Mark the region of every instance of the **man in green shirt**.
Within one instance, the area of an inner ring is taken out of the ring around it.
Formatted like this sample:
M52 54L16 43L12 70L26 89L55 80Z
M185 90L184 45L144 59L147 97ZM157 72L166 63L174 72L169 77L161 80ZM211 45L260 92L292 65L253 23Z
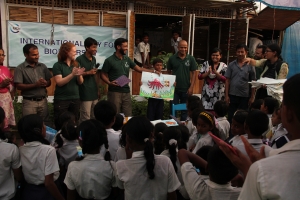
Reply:
M173 102L174 104L185 103L186 103L187 97L193 94L193 88L195 81L195 75L197 67L197 64L193 56L187 54L187 50L188 46L187 42L185 40L181 40L178 44L178 52L171 56L169 60L168 59L167 67L168 73L176 76L176 83ZM181 114L181 121L185 121L187 117L187 115L186 111L182 111ZM190 76L190 72L192 72L192 79Z
M123 112L125 116L132 116L132 108L130 92L130 88L128 84L122 87L118 85L116 79L123 75L127 76L128 78L129 74L130 68L136 71L141 73L142 71L156 73L161 74L152 69L148 69L142 68L137 65L125 54L128 49L128 40L123 38L119 38L115 40L114 45L116 52L105 60L101 72L101 79L109 85L107 97L110 102L114 103L117 109L117 113Z
M98 44L96 40L90 37L89 37L85 39L84 44L86 50L85 53L77 57L76 61L80 64L78 65L85 68L85 72L83 74L84 80L83 84L79 85L79 93L81 102L80 109L80 114L79 123L89 119L94 119L94 107L98 101L98 87L96 82L95 75L97 72L96 64L96 60L94 56L97 52L97 46Z

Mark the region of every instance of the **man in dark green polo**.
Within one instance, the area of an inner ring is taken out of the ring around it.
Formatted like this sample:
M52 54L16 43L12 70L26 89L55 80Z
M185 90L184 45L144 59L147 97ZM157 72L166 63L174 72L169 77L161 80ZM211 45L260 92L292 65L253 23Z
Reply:
M18 66L17 67L14 72L14 83L16 84L16 88L21 91L21 95L23 96L22 107L22 115L25 116L31 114L37 114L42 117L47 126L52 124L49 121L48 115L47 92L46 87L49 87L51 85L51 81L52 75L45 64L38 62L39 56L39 52L37 46L33 44L26 44L23 48L23 52L25 57L26 57L25 61Z
M117 109L117 113L123 112L125 116L132 116L132 106L130 92L130 88L128 84L122 87L121 88L115 80L124 74L127 78L129 75L130 68L136 71L141 73L143 71L161 74L152 69L148 69L142 68L138 66L125 54L128 49L128 40L123 38L119 38L115 40L114 45L116 52L105 60L101 72L101 77L105 83L109 85L107 97L110 102L114 103Z
M173 102L174 104L185 103L186 103L187 97L193 94L193 88L195 81L195 75L197 67L197 64L193 56L187 54L187 50L188 46L187 42L185 40L181 40L178 44L178 52L171 56L169 60L168 59L167 67L168 73L176 76L176 83ZM186 111L182 111L181 114L181 121L185 121L187 117L187 115ZM192 72L192 79L190 76L190 72Z
M86 120L90 119L94 119L94 107L98 101L98 89L95 77L95 75L97 72L96 64L96 60L94 56L97 52L97 46L98 44L96 40L90 37L89 37L85 39L84 44L86 51L85 53L77 57L76 60L79 64L80 66L85 68L85 72L83 74L84 80L83 84L79 85L79 91L81 103L80 108L80 114L79 123Z

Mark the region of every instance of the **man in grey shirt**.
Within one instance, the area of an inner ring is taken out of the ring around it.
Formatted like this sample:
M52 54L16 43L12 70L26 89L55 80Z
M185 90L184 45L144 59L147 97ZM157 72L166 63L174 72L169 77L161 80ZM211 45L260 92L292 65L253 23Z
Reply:
M41 116L46 124L49 122L48 115L47 92L46 87L49 87L51 85L51 81L52 75L48 69L45 64L38 62L39 57L39 53L37 45L32 44L26 44L23 48L23 53L26 58L24 62L19 65L15 70L14 75L14 83L16 84L16 88L21 91L21 95L23 96L22 107L22 115L25 116L31 114L37 114Z
M226 80L225 85L225 101L229 104L228 113L228 120L231 124L232 117L237 110L247 110L249 105L253 103L255 95L255 91L254 87L251 91L251 96L249 99L250 87L249 82L256 79L255 75L255 71L253 69L251 65L245 64L245 59L247 55L248 51L247 46L243 44L239 44L236 48L237 59L229 63L227 70L225 73Z

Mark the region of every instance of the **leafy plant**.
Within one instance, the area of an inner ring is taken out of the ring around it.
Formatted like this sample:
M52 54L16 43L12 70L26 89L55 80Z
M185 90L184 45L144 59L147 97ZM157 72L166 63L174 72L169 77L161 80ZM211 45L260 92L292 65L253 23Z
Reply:
M151 58L150 62L153 63L153 60L158 58L162 60L163 62L163 69L166 69L167 67L167 63L169 59L173 54L174 53L167 53L164 51L162 51L160 55L155 56Z

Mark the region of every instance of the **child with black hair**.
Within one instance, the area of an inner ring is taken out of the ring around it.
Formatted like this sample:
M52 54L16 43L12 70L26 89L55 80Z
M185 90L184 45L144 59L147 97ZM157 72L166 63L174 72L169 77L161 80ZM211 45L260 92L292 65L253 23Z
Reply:
M15 195L16 191L16 181L21 181L23 175L22 174L20 157L18 148L16 145L7 143L8 140L5 136L3 131L5 127L5 113L2 107L0 107L0 150L1 154L0 159L0 199L13 199Z
M269 119L269 127L263 135L264 138L271 130L273 126L272 124L272 120L271 120L273 112L278 108L279 108L279 104L278 100L272 97L266 97L265 99L264 97L263 103L260 110L268 115Z
M180 130L181 134L181 139L179 143L178 144L178 149L188 149L187 145L190 137L188 128L185 125L181 124L180 125L176 127Z
M83 155L78 161L74 161L70 163L68 169L64 182L67 186L68 190L68 194L67 195L68 199L78 199L77 193L79 195L79 199L106 199L110 197L112 191L112 187L116 187L116 182L114 172L115 166L115 162L111 161L106 130L102 123L96 120L91 119L84 121L78 126L77 131L79 141L79 145L82 147L82 151ZM105 154L104 158L101 153L103 145L105 149Z
M36 114L30 114L22 117L18 123L18 130L21 137L25 144L19 148L21 160L23 174L26 182L28 183L25 187L22 196L22 200L30 200L34 197L36 199L50 200L57 199L61 200L64 199L55 183L59 176L59 167L56 154L54 147L50 146L48 141L44 138L46 135L46 128L41 117Z
M111 155L112 160L115 160L115 155L119 147L119 144L120 132L115 131L112 127L115 122L116 115L117 113L116 106L112 103L108 101L104 100L102 100L97 103L94 108L94 114L96 119L102 123L103 123L106 129L109 146L109 150Z
M236 146L244 144L243 143L240 137L242 135L246 138L248 137L246 133L245 132L244 124L248 115L248 112L243 110L237 110L234 114L232 118L231 129L231 134L234 136L228 141L232 146Z
M207 161L196 155L183 149L178 151L178 156L181 166L182 177L187 191L191 199L198 199L196 200L204 199L217 200L221 199L228 200L235 200L239 198L240 188L236 188L231 186L230 182L238 173L237 169L219 148L218 146L214 146L208 153ZM209 173L209 177L197 174L195 167L198 168L207 169Z
M177 194L177 199L189 199L189 197L184 186L184 184L182 178L180 167L180 164L177 156L178 148L178 144L180 143L181 139L181 132L178 128L173 126L174 127L169 127L163 131L163 141L165 145L166 149L159 155L163 155L166 156L170 158L174 167L174 169L180 182L181 182L181 187L180 185L179 192L181 194Z
M213 115L209 112L205 111L202 111L198 116L196 128L197 128L197 133L201 135L201 137L198 141L195 147L192 152L195 154L202 146L213 146L214 144L212 137L207 133L210 132L216 136L219 137L219 131L216 127L215 122Z
M66 111L62 113L61 113L58 119L57 124L56 130L58 130L56 134L53 138L53 140L49 141L51 145L55 147L56 146L55 141L58 134L60 133L63 126L66 122L71 121L75 123L76 122L76 118L74 114L72 112Z
M192 120L192 114L193 110L200 108L203 112L204 110L204 108L200 99L198 96L189 96L187 100L186 106L187 108L187 112L188 116L186 121L185 122L187 128L188 128L190 135L194 135L193 134L198 131L197 130L195 126L193 125Z
M259 99L255 100L252 104L251 103L250 110L255 110L253 109L257 110L260 110L263 103L264 102L263 99Z
M113 123L112 129L113 129L117 132L121 133L122 128L124 123L124 116L118 113L116 116L115 121L114 125Z
M269 120L267 115L263 112L259 110L253 110L249 112L245 121L244 129L248 137L247 139L254 149L260 152L261 149L264 145L264 152L266 156L267 158L269 154L269 153L272 148L270 146L263 144L262 138L262 134L268 129ZM234 146L238 149L245 155L248 156L247 152L246 152L244 144L243 143L239 145Z
M162 119L163 119L164 99L152 98L148 98L147 111L147 118L151 121ZM161 59L157 58L158 59L154 59L152 65L153 63L154 70L161 73L161 71L163 67L163 62Z
M79 146L79 144L77 139L78 137L76 131L76 125L74 121L70 120L70 121L64 123L64 124L61 129L61 131L57 134L55 142L55 147L60 156L59 162L60 166L65 166L63 167L67 169L68 166L70 162L75 160L77 156L77 146Z
M229 137L230 125L226 117L228 110L228 106L226 102L219 100L221 101L217 101L214 105L214 110L217 122L218 122L218 127L220 138L220 139L225 140Z
M120 138L119 143L120 147L118 148L115 158L115 160L113 161L117 162L119 160L123 160L130 159L132 157L132 153L133 153L131 149L129 149L129 148L126 141L126 135L125 128L126 124L125 124L122 129L122 131L120 135Z
M187 144L187 149L192 152L195 147L198 141L201 137L201 134L198 134L197 129L196 127L199 114L205 110L198 108L192 111L192 113L191 118L193 126L195 127L195 131L193 133L189 138L189 140Z
M155 123L154 130L154 152L156 155L160 155L165 149L165 145L163 141L163 135L164 129L165 131L168 127L165 123L161 122L156 124Z
M272 123L273 127L270 135L267 134L266 136L269 140L270 144L271 147L275 149L282 147L285 144L290 141L289 139L287 130L283 127L281 117L281 112L279 107L278 109L276 109L272 115Z
M171 161L168 157L154 154L153 151L153 145L151 141L153 126L147 118L143 117L132 117L127 123L125 127L126 137L126 141L129 147L133 152L131 159L121 160L116 163L116 170L118 187L125 190L125 199L153 199L157 200L176 199L176 190L181 186Z
M208 155L209 151L214 147L211 146L204 146L200 148L196 153L196 155L197 155L203 159L203 160L207 161L208 159ZM200 166L199 168L201 175L209 175L207 171L207 169L203 168Z

